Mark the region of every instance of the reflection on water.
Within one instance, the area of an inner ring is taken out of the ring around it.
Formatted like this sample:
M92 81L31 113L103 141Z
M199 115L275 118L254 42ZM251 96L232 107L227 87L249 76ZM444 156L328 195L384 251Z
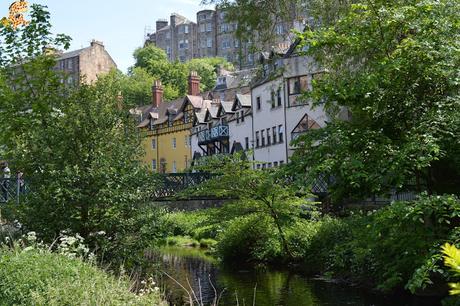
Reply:
M190 298L202 301L204 305L211 305L220 298L219 305L295 306L324 305L373 305L377 306L390 305L439 305L439 302L425 299L415 300L408 297L386 297L370 294L361 290L344 286L307 278L292 271L265 270L244 269L237 265L228 267L221 267L215 259L196 249L170 248L168 247L149 255L153 263L159 265L159 269L171 276L174 280L164 276L161 281L161 285L165 287L168 300L171 305L189 305Z

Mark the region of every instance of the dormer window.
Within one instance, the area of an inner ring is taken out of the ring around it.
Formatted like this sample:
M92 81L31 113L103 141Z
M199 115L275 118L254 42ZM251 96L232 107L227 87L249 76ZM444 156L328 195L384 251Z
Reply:
M174 116L172 114L168 114L168 126L171 127L173 126L173 120Z

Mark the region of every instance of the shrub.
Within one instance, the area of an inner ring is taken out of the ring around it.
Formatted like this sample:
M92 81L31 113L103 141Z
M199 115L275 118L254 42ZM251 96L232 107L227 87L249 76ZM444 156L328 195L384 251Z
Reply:
M276 236L276 230L272 222L267 217L258 215L247 215L249 216L239 217L227 222L224 227L223 232L218 235L218 239L217 250L220 256L225 260L272 262L279 260L282 255L282 248L279 237Z
M160 300L157 294L142 296L130 292L130 282L124 277L117 279L94 266L79 259L35 249L27 248L23 250L12 250L2 249L0 256L0 304L5 305L133 305L160 305Z

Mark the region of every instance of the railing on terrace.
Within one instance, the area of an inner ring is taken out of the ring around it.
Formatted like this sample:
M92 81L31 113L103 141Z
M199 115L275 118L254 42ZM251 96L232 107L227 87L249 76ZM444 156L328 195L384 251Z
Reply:
M205 144L223 139L229 137L229 126L226 124L220 124L210 129L205 130L198 133L198 138L199 144Z
M10 201L14 201L19 204L21 197L27 194L29 190L28 186L24 180L20 179L13 178L9 179L0 178L0 203L5 203Z

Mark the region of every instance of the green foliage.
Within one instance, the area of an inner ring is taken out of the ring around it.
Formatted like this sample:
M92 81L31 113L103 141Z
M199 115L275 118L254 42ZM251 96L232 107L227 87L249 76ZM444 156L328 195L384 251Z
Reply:
M80 259L58 254L54 254L44 250L30 249L19 250L21 249L9 250L2 248L0 255L0 303L7 305L135 305L160 305L160 300L158 294L153 294L146 296L140 296L130 292L131 285L126 277L115 278L89 263L85 263Z
M278 171L260 171L253 169L253 165L242 155L236 154L213 159L209 159L206 163L199 166L199 170L215 173L214 178L206 182L204 188L200 187L193 191L188 191L196 194L218 196L234 199L233 203L228 204L224 210L225 219L229 220L245 216L256 215L263 219L268 218L273 224L281 244L284 252L288 257L292 255L285 234L285 227L294 222L299 218L302 205L311 207L314 211L314 204L309 202L306 195L298 194L294 188L288 183L285 177L279 175Z
M313 57L319 66L327 72L313 82L313 90L308 96L314 105L323 105L334 119L339 110L345 108L352 113L350 121L333 120L326 128L299 138L296 143L299 147L292 164L292 173L297 174L303 185L311 183L310 179L320 175L333 176L334 180L331 190L335 198L367 196L371 194L384 194L393 188L407 188L426 189L430 192L450 193L457 192L460 179L460 166L458 156L460 145L458 141L460 116L458 65L460 61L458 12L460 8L459 1L379 1L344 1L333 18L335 22L306 31L302 36L305 45L309 47L307 54Z
M143 206L156 182L138 162L137 158L142 153L134 122L126 115L128 110L119 103L120 86L114 79L103 78L91 85L68 86L60 79L66 77L54 72L55 58L47 55L39 55L29 58L23 58L21 66L0 66L0 98L2 105L0 116L1 141L5 156L15 170L21 170L27 178L32 191L18 206L12 205L5 207L5 216L9 216L10 221L17 220L28 230L34 230L48 243L65 231L83 236L92 250L96 250L108 260L112 259L127 260L133 256L141 255L141 244L155 235L155 231L144 229L156 227L157 211L143 211ZM33 18L28 26L18 29L14 34L19 38L25 36L32 41L20 48L27 48L33 45L47 46L52 41L49 37L49 14L40 7L34 6ZM6 58L14 58L37 54L16 48L17 41L9 38L12 30L2 29L1 38L6 37L3 45Z
M452 245L448 243L446 243L442 248L442 253L444 254L443 259L444 257L444 264L451 269L451 270L456 276L460 276L460 250L454 245ZM460 293L460 283L449 283L450 289L451 289L449 293L452 295L459 295Z
M242 262L246 261L265 262L275 262L282 258L283 251L281 243L276 234L272 234L277 231L272 221L266 216L261 216L257 214L246 215L248 216L237 217L225 224L225 230L218 235L217 240L218 242L216 247L219 255L227 262L237 261Z
M165 99L170 100L187 95L188 86L188 77L191 71L196 71L201 78L201 89L203 92L212 90L215 86L217 78L217 69L221 67L231 71L235 68L223 58L212 58L194 59L186 63L174 62L170 62L164 50L158 48L152 45L148 45L144 47L136 49L134 53L135 63L134 68L131 69L130 74L133 75L137 69L141 68L153 78L161 81L165 88Z

